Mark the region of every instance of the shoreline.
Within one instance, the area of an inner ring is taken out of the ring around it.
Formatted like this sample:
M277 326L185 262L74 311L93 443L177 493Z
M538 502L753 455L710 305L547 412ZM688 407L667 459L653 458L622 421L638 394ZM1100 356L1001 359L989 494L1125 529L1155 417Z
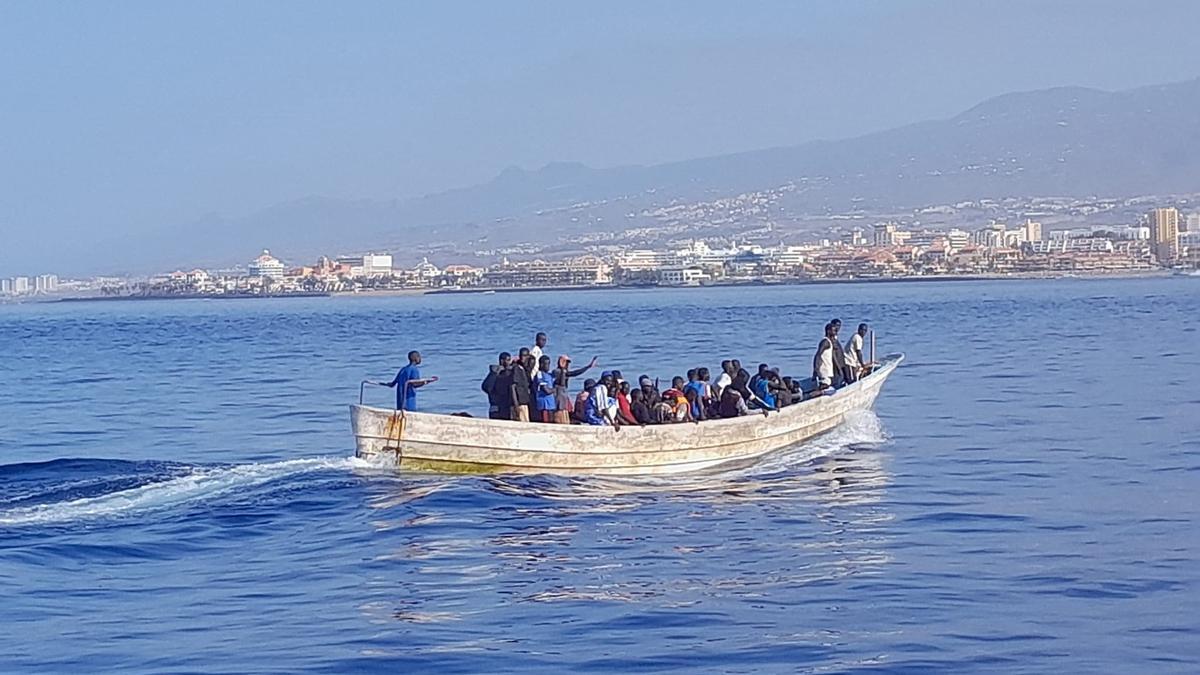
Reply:
M268 294L201 294L145 296L85 296L35 300L28 301L35 303L70 303L171 300L243 300L293 298L355 298L402 297L432 295L480 295L547 292L620 291L719 288L767 288L848 284L922 283L948 282L1044 280L1048 281L1163 278L1180 276L1169 270L1146 270L1104 273L1066 274L1032 273L851 278L841 278L734 281L689 285L663 285L649 284L568 286L443 288L429 289L395 289L360 291L307 292ZM18 300L13 304L25 304Z
M917 283L981 281L1058 280L1130 279L1149 278L1165 278L1175 276L1172 272L1161 270L1062 275L1039 273L971 275L939 275L895 277L801 279L774 281L759 280L686 285L659 285L653 284L528 287L467 288L457 289L430 289L421 293L427 295L451 295L508 293L574 291L695 289L702 288L762 288L819 285L874 283Z

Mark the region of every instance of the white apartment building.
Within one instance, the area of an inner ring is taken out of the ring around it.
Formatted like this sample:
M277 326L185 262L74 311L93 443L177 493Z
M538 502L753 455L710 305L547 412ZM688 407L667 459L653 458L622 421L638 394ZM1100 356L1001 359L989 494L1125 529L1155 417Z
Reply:
M684 286L691 286L698 285L710 277L699 267L680 267L663 268L658 271L657 276L659 283L663 285Z
M1069 253L1111 253L1115 250L1111 240L1100 238L1071 238L1069 239L1059 239L1028 242L1027 246L1030 252L1036 254Z
M970 242L970 234L963 230L955 228L947 231L946 236L952 250L960 250L966 248Z
M36 277L34 290L39 293L53 293L57 291L58 287L58 279L57 275L49 274L44 274Z
M1006 227L1004 223L994 223L975 231L972 236L972 239L975 244L989 248L1001 248L1007 246Z
M676 263L677 255L673 252L656 251L647 249L637 249L618 254L615 258L616 266L627 271L649 271Z
M361 265L363 276L386 276L392 274L393 264L393 259L391 255L385 254L376 254L370 253L363 256Z
M284 275L284 266L282 262L270 255L269 250L264 249L263 253L252 261L248 267L248 272L250 277L260 277L274 279L282 279Z

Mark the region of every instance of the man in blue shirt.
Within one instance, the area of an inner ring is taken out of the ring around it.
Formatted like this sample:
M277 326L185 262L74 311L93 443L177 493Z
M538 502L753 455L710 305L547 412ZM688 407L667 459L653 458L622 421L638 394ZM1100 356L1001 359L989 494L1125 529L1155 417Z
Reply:
M418 366L422 363L420 352L414 350L408 353L409 364L400 369L392 382L380 384L397 389L397 402L396 406L397 410L416 411L416 389L438 380L436 376L422 379Z
M539 368L532 382L535 393L535 404L538 415L536 421L546 423L553 423L555 413L557 409L557 401L554 376L550 373L551 360L549 356L544 355L539 358Z

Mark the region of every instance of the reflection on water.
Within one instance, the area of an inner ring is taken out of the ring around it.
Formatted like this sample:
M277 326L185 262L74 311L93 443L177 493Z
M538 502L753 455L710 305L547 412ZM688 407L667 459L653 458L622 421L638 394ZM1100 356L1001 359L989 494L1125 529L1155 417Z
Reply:
M884 437L877 417L865 412L826 435L739 469L659 477L568 477L544 475L448 476L371 471L367 483L374 527L403 543L375 559L374 600L362 607L372 620L391 619L406 625L420 624L426 636L431 624L452 623L469 613L475 623L503 620L505 607L539 605L573 607L587 602L593 630L616 630L647 615L661 623L663 612L688 614L697 607L728 606L731 616L739 605L783 607L796 589L874 574L891 560L887 527L892 518L883 505L889 479L885 466ZM469 499L476 501L475 515L466 518L460 504ZM596 605L627 609L596 612ZM481 511L477 505L481 496L488 500Z

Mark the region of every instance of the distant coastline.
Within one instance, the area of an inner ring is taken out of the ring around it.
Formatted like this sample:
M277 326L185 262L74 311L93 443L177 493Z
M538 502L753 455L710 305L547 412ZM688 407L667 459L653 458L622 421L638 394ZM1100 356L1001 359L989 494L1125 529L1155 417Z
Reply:
M1049 274L1027 273L967 275L938 275L916 276L805 279L773 281L726 281L688 285L658 285L654 284L636 285L632 284L542 287L518 287L435 289L424 291L422 295L461 295L495 293L510 293L572 291L683 289L712 288L752 288L871 283L914 283L1025 280L1121 279L1167 277L1176 276L1166 270L1148 270L1140 272L1128 271L1108 273L1066 274ZM364 295L367 293L338 293L334 295Z
M347 298L388 297L434 295L471 295L579 291L642 290L716 288L759 288L874 283L918 283L992 281L1104 279L1163 278L1177 275L1167 270L1146 270L1105 273L1065 274L1016 273L1010 274L948 275L805 279L770 281L726 281L693 285L666 285L644 284L524 287L477 287L421 289L393 289L374 291L277 293L271 294L181 294L67 297L41 301L74 303L128 301L175 300L243 300L285 298L309 298L328 297Z
M51 302L65 302L69 303L90 302L123 301L183 300L242 300L276 298L300 298L329 297L333 294L326 292L302 292L300 293L254 294L243 293L239 294L174 294L152 295L106 295L67 297L55 299Z

